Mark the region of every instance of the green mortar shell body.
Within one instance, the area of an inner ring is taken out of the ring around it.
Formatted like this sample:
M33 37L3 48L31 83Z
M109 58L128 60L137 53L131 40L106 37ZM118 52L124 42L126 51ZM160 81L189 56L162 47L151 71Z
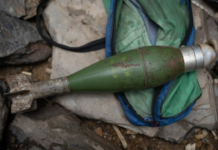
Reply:
M151 46L147 47L144 47L115 55L106 59L100 61L71 75L68 78L68 84L71 91L80 91L113 92L117 92L131 90L135 90L153 88L164 84L184 73L184 62L182 54L180 50L176 48L159 46Z

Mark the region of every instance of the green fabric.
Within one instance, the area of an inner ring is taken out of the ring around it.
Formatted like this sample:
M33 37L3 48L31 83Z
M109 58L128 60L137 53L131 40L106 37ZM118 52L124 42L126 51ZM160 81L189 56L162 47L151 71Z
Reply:
M139 115L143 117L147 117L151 116L152 109L151 105L153 97L155 90L153 89L148 89L146 90L139 90L137 91L125 92L125 96L126 96L129 102L137 113ZM136 101L137 99L137 103Z
M145 46L149 46L151 45L150 42L148 35L146 33L146 28L142 19L140 16L139 12L137 10L132 4L129 0L123 0L122 9L122 10L120 13L119 21L118 23L118 27L116 27L115 38L116 36L115 48L117 53L125 52L126 51L140 47Z
M180 113L186 108L197 98L201 95L201 90L196 77L196 71L195 71L191 73L187 73L183 75L182 75L175 80L174 81L169 91L169 93L165 99L161 109L161 113L162 117L171 117L175 115ZM190 79L192 79L191 83L190 80Z
M185 36L189 23L189 13L188 8L186 2L180 3L181 0L168 0L164 1L158 0L138 0L138 1L147 13L150 19L152 19L159 27L157 40L155 45L168 46L179 47L181 43ZM119 0L118 5L116 17L116 35L115 44L116 52L119 53L140 47L145 46L150 46L151 44L143 21L138 11L134 6L129 0ZM163 117L168 117L177 115L181 112L195 100L200 96L201 92L196 76L196 72L190 72L192 73L187 73L181 76L175 80L172 87L164 101L161 111ZM132 91L125 92L125 95L135 111L142 117L148 117L152 115L151 109L152 107L152 101L154 93L154 89L146 89L148 90ZM106 8L107 12L109 12L110 3L107 1L111 0L103 0Z
M103 0L104 5L107 13L108 15L110 12L110 6L111 0Z
M158 37L156 43L156 45L165 46L179 47L186 34L186 30L188 29L189 23L189 12L188 8L186 4L186 0L181 4L179 0L164 0L166 1L158 0L138 0L143 8L147 12L149 17L160 27L158 31Z

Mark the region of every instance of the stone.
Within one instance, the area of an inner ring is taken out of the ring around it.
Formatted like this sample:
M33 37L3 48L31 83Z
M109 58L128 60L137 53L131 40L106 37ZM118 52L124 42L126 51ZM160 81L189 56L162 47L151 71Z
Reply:
M191 2L203 10L209 15L213 17L215 17L215 15L217 11L217 10L211 7L211 6L207 1L203 0L192 0Z
M52 47L47 44L43 42L38 42L36 43L27 45L26 47L18 49L18 50L9 56L2 58L0 58L0 65L16 65L27 64L44 61L45 60L51 56L52 52Z
M12 136L11 139L10 143L11 142L13 144L14 144L16 140L15 137Z
M40 3L41 0L25 0L25 11L26 13L24 17L25 20L33 17L36 16L36 12L37 8Z
M215 150L213 145L209 144L210 145L206 146L206 149L209 150Z
M17 141L17 145L21 145L27 149L31 149L35 150L40 149L63 150L68 149L81 150L119 150L119 148L108 141L100 137L83 124L81 122L76 116L57 105L52 105L54 106L45 107L34 112L23 114L17 114L15 118L9 127L8 135L15 137ZM7 145L9 145L9 149L13 149L14 144L9 142Z
M215 13L215 16L217 20L218 18L218 13Z
M25 47L31 43L35 43L41 40L42 40L38 32L34 26L26 22L9 16L1 12L0 13L0 19L1 17L0 24L0 58L2 58L8 56L12 54L18 50Z
M8 107L6 106L6 102L7 102L5 98L3 97L3 93L5 93L6 92L8 87L6 85L1 79L0 81L0 141L2 141L3 137L4 132L5 134L5 128L9 113ZM12 140L13 142L13 139Z
M126 134L133 134L131 135L138 134L133 131L127 129L126 132Z
M13 65L16 64L23 64L32 63L44 60L51 56L52 51L51 47L42 40L36 29L36 27L31 24L21 20L12 17L1 12L0 13L0 19L1 17L0 24L0 65L9 64Z
M194 143L195 144L190 144L186 145L185 150L196 150L196 144Z
M196 145L199 149L202 145L202 141L197 141L196 144Z
M218 138L216 133L214 133L216 132L212 130L211 133L213 134L214 140L217 140Z
M202 130L200 128L196 128L195 131L195 133L197 133Z
M0 0L0 11L1 11L9 15L14 17L28 19L34 17L36 15L36 11L38 4L39 6L40 0Z
M10 15L14 17L20 18L21 17L25 16L26 12L25 14L25 0L0 0L0 11L1 11Z
M204 129L202 132L203 133L198 134L197 133L194 137L199 140L199 139L203 139L204 138L208 135L208 131Z
M130 136L134 139L136 138L136 135L134 135Z
M102 128L100 127L95 130L95 131L98 135L102 137L103 135Z
M182 143L183 144L187 144L188 141L187 140L183 140Z
M209 14L205 11L201 9L203 7L198 7L195 3L193 4L192 5L194 18L194 22L196 30L195 39L195 44L205 43L209 41L211 39L215 39L215 41L218 37L218 30L217 23L216 23L218 20L214 17ZM215 66L215 62L217 62L218 58L217 56L215 60L211 65L206 68L209 70L210 70ZM195 0L191 2L203 1L201 0Z

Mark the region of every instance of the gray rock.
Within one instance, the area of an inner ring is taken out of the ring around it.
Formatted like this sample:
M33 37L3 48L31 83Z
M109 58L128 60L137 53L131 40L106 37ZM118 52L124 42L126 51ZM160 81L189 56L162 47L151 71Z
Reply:
M26 12L25 14L25 0L0 0L0 11L2 11L14 17L15 17L19 18L25 16Z
M36 42L38 43L30 44L23 48L19 49L11 55L3 58L0 58L0 65L6 65L4 64L11 65L15 65L26 64L38 62L46 60L47 58L51 56L52 52L52 48L48 44L41 42Z
M28 19L33 17L37 15L36 14L37 7L39 4L41 0L25 0L25 8L26 14L24 18L24 19Z
M54 106L46 107L37 111L26 114L17 114L15 118L9 128L13 138L15 135L17 143L16 144L12 143L8 140L9 141L8 145L12 150L14 145L21 145L27 149L36 150L46 149L47 150L66 150L70 149L77 150L118 150L118 148L108 141L102 138L98 135L89 129L83 124L81 124L80 120L76 116L57 105ZM11 137L8 138L11 139Z
M211 6L207 1L203 0L192 0L191 2L197 6L199 8L205 11L207 14L216 19L216 16L215 18L217 10L211 7Z
M1 12L0 13L0 19L1 17L0 24L0 64L23 64L36 62L44 60L50 56L52 52L51 48L48 45L44 43L43 42L35 26L24 21L22 21L16 18L14 18Z
M28 19L34 17L36 15L36 11L38 4L39 6L40 0L0 0L0 11L1 11L11 16L19 18L23 17L24 19Z
M202 9L196 5L194 4L192 4L194 18L196 31L195 38L195 44L205 43L209 41L210 39L214 39L217 40L218 38L218 34L217 19L208 14L206 10ZM215 63L218 59L218 57L216 57L215 61L211 65L206 68L209 70L211 70L215 65ZM196 0L192 2L196 2L198 0ZM204 6L206 6L205 4Z
M4 82L0 80L0 141L2 140L5 127L8 117L8 112L9 112L5 102L5 98L2 97L2 94L6 92L7 88Z
M12 54L18 50L25 47L31 43L36 43L36 42L41 40L41 38L38 33L35 27L32 25L26 22L9 16L1 12L0 13L0 19L1 17L0 24L0 58L8 56Z

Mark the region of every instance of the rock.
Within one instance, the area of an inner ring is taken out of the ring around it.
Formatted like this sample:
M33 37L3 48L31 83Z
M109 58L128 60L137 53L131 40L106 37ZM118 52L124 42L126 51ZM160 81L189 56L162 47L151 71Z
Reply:
M148 150L148 148L146 147L144 147L143 150Z
M217 10L213 8L204 0L192 0L193 5L194 4L205 11L207 14L213 17L215 17L216 11Z
M134 135L135 134L139 134L135 132L134 131L130 130L128 130L127 128L126 134L130 134Z
M201 129L200 128L196 128L195 131L195 133L198 133Z
M211 144L210 144L205 148L208 150L214 150L214 146Z
M188 141L187 140L183 140L182 142L183 144L187 144Z
M52 51L51 47L46 44L46 43L42 42L42 40L38 32L34 26L26 22L9 16L1 12L0 13L0 19L1 17L0 24L0 64L24 64L36 62L41 61L46 59L51 55Z
M212 133L215 140L217 140L218 138L216 133L214 133L216 132L212 130L211 133Z
M218 18L218 13L215 13L215 16L217 20Z
M98 135L102 137L103 136L102 129L101 127L97 128L95 131Z
M210 144L210 140L206 138L204 138L203 140L202 138L202 143L208 144L209 142Z
M135 139L136 137L136 135L132 135L132 138Z
M0 19L1 17L0 24L0 58L2 58L10 55L14 53L18 50L27 46L31 43L35 43L41 40L41 38L38 33L38 32L34 26L26 22L9 16L1 12L0 13Z
M41 0L25 0L25 11L26 13L24 19L28 19L33 17L37 15L36 14L37 7L39 4Z
M0 0L0 11L1 11L10 15L14 17L20 18L21 17L25 16L26 12L25 14L25 0Z
M196 30L195 39L195 44L205 43L209 41L211 39L215 39L215 41L218 37L218 32L217 23L216 23L218 20L217 21L216 17L212 17L211 15L204 11L199 7L194 4L193 3L192 8L193 8L194 22ZM209 66L206 68L210 70L215 66L215 63L218 59L218 57L216 57L216 61ZM191 2L195 2L199 1L200 2L204 0L195 0Z
M0 0L0 11L4 12L5 13L14 17L20 18L23 17L24 19L28 19L36 15L36 11L38 4L39 6L40 0Z
M186 145L185 150L195 150L196 148L196 144L194 143L195 144L190 144Z
M12 136L11 139L10 143L11 142L13 144L14 144L16 140L15 137Z
M13 147L17 145L21 145L27 149L38 149L63 150L67 149L82 150L118 150L118 148L108 141L103 139L89 129L83 124L81 124L80 120L74 115L65 110L56 104L55 106L46 107L35 112L24 114L17 114L15 118L9 127L9 132L7 135L12 134L10 135L15 136L18 143L15 145L8 140L9 149L13 149Z
M2 140L4 132L5 127L8 117L9 110L8 109L6 105L6 101L4 97L1 95L7 91L7 87L5 83L4 82L0 80L0 141Z
M203 133L198 134L194 136L196 139L201 139L205 138L208 134L208 131L204 129L202 132Z
M202 145L202 141L197 141L196 144L196 145L199 149Z
M38 43L30 44L23 48L19 49L15 52L9 56L5 57L0 59L0 65L5 65L5 64L9 65L13 65L28 64L43 61L50 57L52 53L52 49L48 44L41 42L36 42Z

